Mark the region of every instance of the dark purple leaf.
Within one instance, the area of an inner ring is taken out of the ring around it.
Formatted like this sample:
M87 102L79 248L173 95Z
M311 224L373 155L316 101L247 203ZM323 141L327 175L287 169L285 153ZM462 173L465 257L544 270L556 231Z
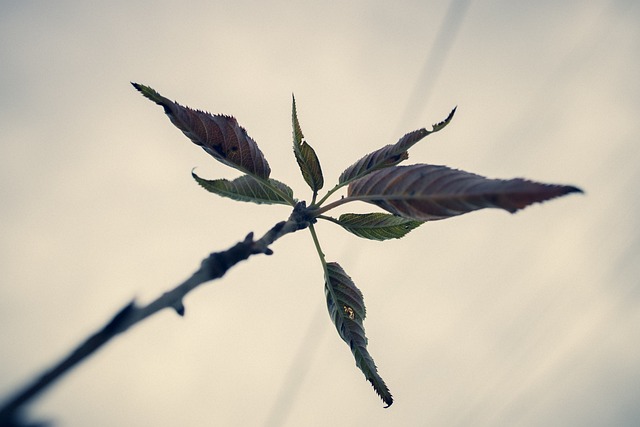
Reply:
M500 208L512 213L533 203L541 202L575 192L582 192L578 188L571 186L539 183L519 178L507 180L491 179L471 173L442 166L418 164L409 166L396 166L377 171L351 183L348 188L348 196L353 199L360 200L375 204L393 214L421 221L439 220L486 208Z
M396 165L408 158L408 149L414 145L429 134L437 132L449 124L455 113L456 109L455 107L444 120L432 126L432 130L429 131L424 128L408 133L401 138L396 144L391 144L366 155L345 170L339 177L339 184L345 184L357 179L365 176L373 171Z
M192 142L203 147L205 151L224 164L261 178L268 179L270 174L270 168L263 154L256 143L238 123L234 117L222 115L213 115L206 112L185 107L162 96L152 88L136 83L131 84L146 97L164 108L172 123L184 133Z

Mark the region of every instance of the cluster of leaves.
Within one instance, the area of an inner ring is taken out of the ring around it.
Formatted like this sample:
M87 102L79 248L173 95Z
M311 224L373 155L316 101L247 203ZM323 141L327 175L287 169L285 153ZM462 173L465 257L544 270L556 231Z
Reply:
M366 155L344 170L335 186L318 200L318 192L324 187L324 178L320 162L314 150L305 139L298 121L294 97L292 107L293 151L303 177L312 191L312 198L307 209L310 220L323 219L337 224L358 237L374 240L383 240L400 238L427 221L444 219L485 208L498 208L514 212L536 202L540 202L582 190L572 186L547 184L521 179L492 179L444 166L421 164L398 166L408 158L408 150L429 134L440 131L449 124L455 114L455 109L441 122L434 125L431 130L421 129L405 134L397 143L388 145ZM281 204L295 206L298 202L289 186L270 177L270 166L256 143L233 117L208 113L183 106L164 97L148 86L132 83L145 97L162 106L174 125L190 139L219 161L242 172L242 176L233 180L222 179L206 180L192 172L194 179L205 189L218 195L236 200L264 204ZM393 398L367 349L367 340L363 324L366 314L363 296L351 278L338 263L326 261L313 225L310 230L324 270L325 292L329 314L341 338L349 345L357 365L386 405L392 405ZM325 215L330 209L354 201L361 201L376 205L388 213L375 212L365 214L345 213L336 218ZM342 187L347 187L346 195L333 202L327 203L328 199Z

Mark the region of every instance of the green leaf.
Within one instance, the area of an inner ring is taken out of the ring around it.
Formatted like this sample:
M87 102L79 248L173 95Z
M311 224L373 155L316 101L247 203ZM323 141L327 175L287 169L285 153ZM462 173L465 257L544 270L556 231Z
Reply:
M152 88L136 83L131 84L146 97L162 107L174 125L179 129L194 143L198 145L220 162L244 172L267 180L271 171L266 159L256 143L238 123L234 117L222 115L213 115L206 112L185 107L162 96Z
M578 188L572 186L540 183L519 178L507 180L491 179L471 173L442 166L419 164L408 166L396 166L374 172L365 177L351 183L348 188L348 198L372 203L393 214L420 221L427 221L443 219L485 208L500 208L512 213L533 203L541 202L568 194L582 191Z
M305 141L297 116L295 99L293 96L292 113L293 135L293 145L295 157L304 179L315 194L323 187L324 181L320 163L318 158L312 147Z
M362 293L338 263L331 262L326 264L325 292L328 310L331 318L340 336L350 347L357 365L371 384L388 408L393 402L393 397L383 380L379 375L373 359L367 350L367 340L362 322L366 316L366 311Z
M375 213L361 214L347 213L340 215L337 221L344 229L360 237L368 239L381 241L391 239L398 239L404 236L414 229L423 224L423 222L409 219L394 215L382 213Z
M251 202L259 204L280 204L291 205L293 198L293 191L285 184L274 179L268 179L269 184L264 183L249 175L242 176L231 181L224 179L208 180L201 178L192 172L193 178L204 188L208 191L218 195L240 201Z
M408 158L408 149L428 135L439 131L448 125L454 116L457 107L456 106L444 120L432 126L432 130L429 131L424 128L411 132L405 135L395 144L391 144L366 155L345 170L339 177L339 184L346 184L363 177L374 171L397 165Z

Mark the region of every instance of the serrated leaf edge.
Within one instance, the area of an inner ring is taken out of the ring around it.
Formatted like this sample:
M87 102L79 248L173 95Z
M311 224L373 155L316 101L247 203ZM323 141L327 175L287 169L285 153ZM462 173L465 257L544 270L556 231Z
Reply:
M430 131L424 128L407 133L399 139L397 143L387 145L364 156L344 170L339 178L339 185L344 186L373 172L379 170L397 165L403 161L408 159L408 150L418 142L430 134L440 131L450 123L454 116L458 106L455 106L445 119L433 125Z
M364 214L348 213L342 214L335 222L347 231L361 238L378 241L383 241L393 239L400 239L424 223L424 221L419 221L391 214L378 212Z
M304 138L298 118L295 98L292 94L292 118L294 155L301 171L303 178L315 195L324 185L324 179L321 166L315 150L308 144Z
M330 316L341 338L349 345L357 365L378 395L388 407L393 403L393 397L384 381L378 373L375 363L367 349L368 340L364 331L363 321L366 316L366 310L362 294L355 284L338 263L330 262L325 264L325 292ZM350 287L339 281L344 288L339 291L345 298L337 299L338 290L332 281L332 272L334 277L339 274L344 282L349 283ZM354 324L357 329L353 330ZM344 325L352 325L350 327Z
M286 184L271 178L266 183L250 175L244 175L232 180L222 179L208 180L200 177L192 170L192 176L201 187L212 193L238 201L251 202L258 204L276 204L293 205L293 191ZM260 189L264 194L262 195L256 193L252 194L242 192L235 188L241 185L247 186L242 180L252 180L250 185L258 185ZM224 188L219 188L221 184ZM269 195L275 197L268 197ZM266 193L267 197L264 197Z

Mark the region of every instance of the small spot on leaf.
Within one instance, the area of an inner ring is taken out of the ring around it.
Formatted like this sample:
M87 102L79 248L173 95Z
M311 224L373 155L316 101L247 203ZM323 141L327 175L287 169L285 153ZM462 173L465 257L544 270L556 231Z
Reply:
M345 305L343 307L344 313L350 318L348 319L354 320L355 318L355 313L353 309L353 308L350 307Z

